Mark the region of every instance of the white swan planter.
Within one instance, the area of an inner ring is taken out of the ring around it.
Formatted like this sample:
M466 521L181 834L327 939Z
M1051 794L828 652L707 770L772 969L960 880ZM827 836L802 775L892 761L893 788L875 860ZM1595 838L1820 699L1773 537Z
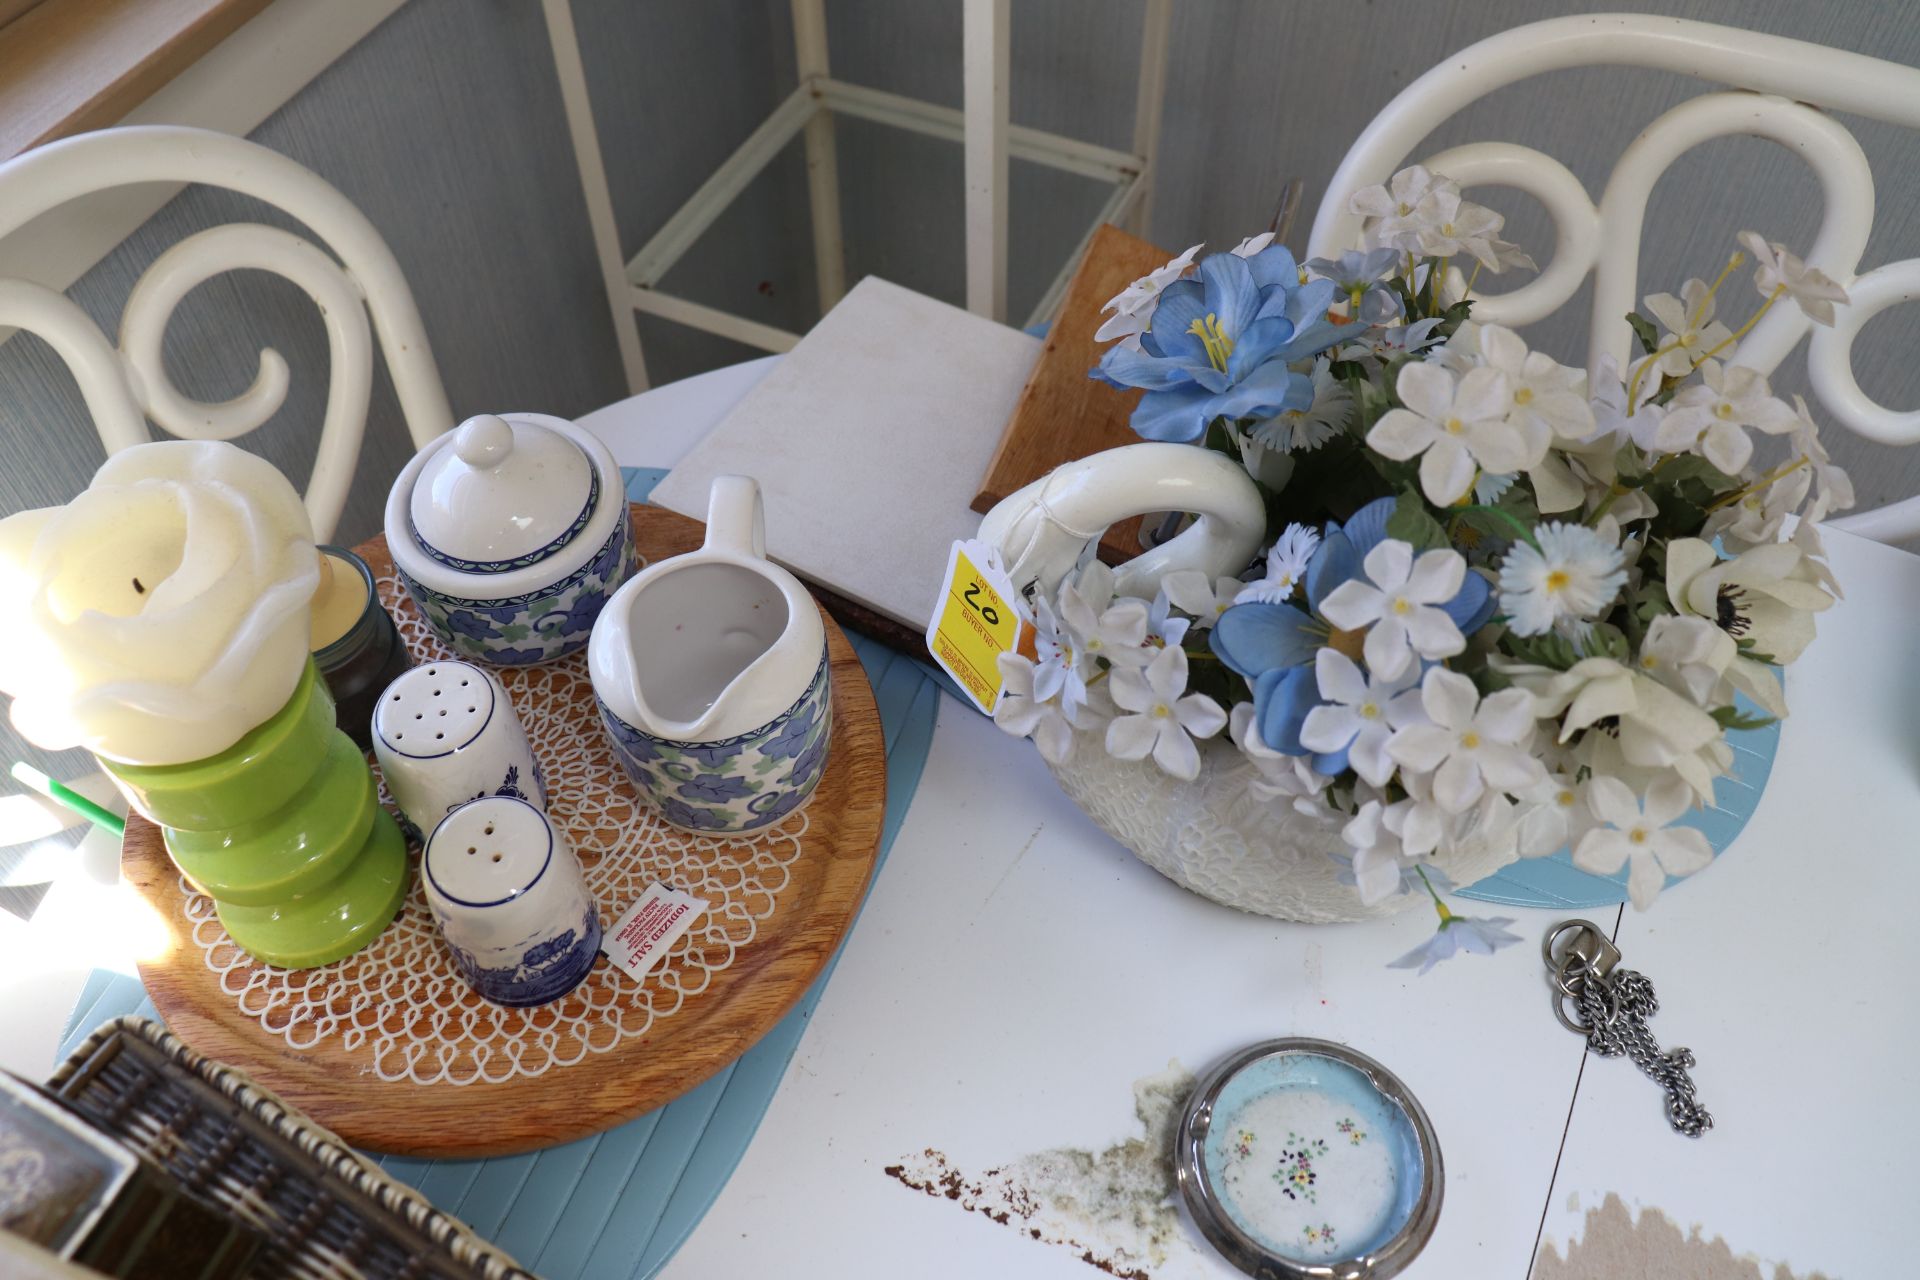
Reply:
M1338 829L1294 810L1286 800L1262 801L1249 791L1255 767L1222 735L1201 744L1201 772L1191 783L1166 775L1151 760L1125 761L1110 757L1087 735L1064 765L1049 766L1062 790L1106 832L1172 881L1219 903L1249 912L1304 922L1350 921L1396 914L1426 900L1404 893L1365 906L1337 856L1347 852ZM1144 443L1113 449L1063 466L999 502L983 519L978 539L999 551L1016 591L1053 595L1087 546L1113 523L1141 514L1169 511L1193 512L1199 518L1178 536L1115 569L1118 593L1151 600L1166 572L1198 568L1210 577L1237 575L1251 563L1265 537L1266 514L1259 492L1241 468L1220 454L1185 444ZM1434 864L1457 884L1470 884L1516 858L1516 822L1468 839Z

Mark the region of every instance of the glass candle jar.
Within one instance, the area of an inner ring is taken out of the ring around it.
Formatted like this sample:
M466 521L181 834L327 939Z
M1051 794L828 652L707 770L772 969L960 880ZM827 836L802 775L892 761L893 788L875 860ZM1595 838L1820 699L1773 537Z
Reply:
M335 700L338 726L363 751L372 749L371 721L380 693L412 663L393 621L381 606L370 567L349 549L329 545L318 548L325 560L321 590L316 597L313 656ZM364 595L356 617L350 608L357 595Z
M1427 1243L1437 1222L1444 1191L1439 1145L1424 1110L1405 1085L1374 1060L1335 1042L1296 1038L1263 1042L1235 1054L1198 1083L1181 1121L1174 1155L1181 1194L1202 1234L1236 1267L1263 1280L1311 1280L1318 1277L1382 1280L1403 1270Z

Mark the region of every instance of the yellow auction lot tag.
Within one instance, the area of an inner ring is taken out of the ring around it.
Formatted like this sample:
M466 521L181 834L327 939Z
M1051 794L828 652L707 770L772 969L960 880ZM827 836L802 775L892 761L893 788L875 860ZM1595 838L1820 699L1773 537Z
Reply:
M997 661L1001 653L1020 652L1033 657L1033 627L1023 617L1014 591L989 550L976 540L954 543L942 591L927 636L928 649L936 661L983 711L991 714L999 700L1002 684Z

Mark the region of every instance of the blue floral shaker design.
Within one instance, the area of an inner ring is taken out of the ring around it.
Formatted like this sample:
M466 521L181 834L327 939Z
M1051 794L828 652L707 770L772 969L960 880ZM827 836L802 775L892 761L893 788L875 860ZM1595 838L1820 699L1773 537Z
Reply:
M423 864L427 899L459 973L483 998L507 1006L533 1006L561 998L587 976L599 950L601 927L597 906L586 887L579 863L565 839L540 810L521 799L503 795L476 800L449 812L428 838Z
M748 477L722 476L714 481L703 548L646 568L618 591L596 622L589 648L590 674L608 738L640 795L658 807L667 822L686 829L720 833L750 831L776 823L806 802L824 771L832 733L832 692L824 624L817 606L796 577L766 559L763 507L757 483Z

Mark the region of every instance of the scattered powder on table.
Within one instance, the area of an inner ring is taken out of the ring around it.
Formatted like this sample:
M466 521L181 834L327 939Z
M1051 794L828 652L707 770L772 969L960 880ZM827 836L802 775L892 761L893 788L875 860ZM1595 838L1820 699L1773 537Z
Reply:
M1618 1195L1609 1193L1601 1207L1588 1210L1582 1239L1568 1243L1564 1259L1551 1240L1544 1245L1529 1280L1619 1280L1622 1276L1643 1280L1825 1280L1817 1271L1798 1278L1782 1263L1768 1273L1754 1257L1736 1257L1724 1239L1704 1240L1698 1228L1686 1234L1657 1208L1642 1208L1637 1221Z
M1147 1267L1164 1264L1171 1248L1184 1240L1174 1199L1173 1145L1180 1114L1195 1082L1191 1074L1175 1060L1165 1070L1134 1082L1135 1114L1143 1132L1097 1152L1074 1148L1048 1149L968 1178L944 1154L931 1148L887 1167L884 1172L910 1188L951 1201L1037 1241L1070 1249L1088 1264L1122 1280L1151 1280Z

